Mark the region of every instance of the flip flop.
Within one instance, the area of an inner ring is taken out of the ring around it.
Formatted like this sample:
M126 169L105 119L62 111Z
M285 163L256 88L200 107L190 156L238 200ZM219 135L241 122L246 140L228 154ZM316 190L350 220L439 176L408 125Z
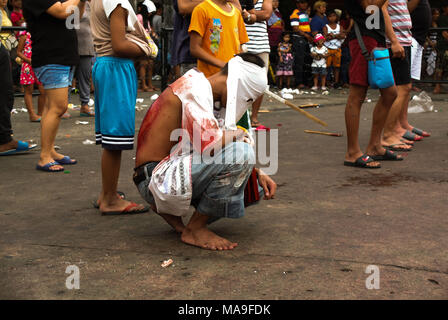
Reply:
M402 144L394 144L387 146L383 145L383 147L387 149L392 151L405 152L412 151L412 148L404 148L397 147L395 146L401 146L399 145L403 146L404 145L409 146L405 143L400 143Z
M260 125L254 129L257 131L260 131L264 130L266 131L270 131L270 128L268 127L263 126L265 125Z
M376 161L400 161L404 160L404 158L387 149L384 155L372 155L371 158Z
M423 139L421 136L417 136L416 134L411 132L412 131L407 130L403 136L402 137L408 140L413 141L419 141Z
M410 140L404 139L400 139L400 141L407 145L412 146L414 146L414 143L411 143Z
M35 120L31 120L30 122L37 122L37 123L41 122L41 117L39 117L39 118Z
M38 163L36 166L36 170L38 170L48 172L60 172L64 171L64 168L59 169L55 170L51 170L50 167L60 165L59 163L55 162L50 162L46 164L42 166L41 167Z
M412 129L412 133L414 133L420 136L425 137L429 137L432 135L418 128L415 127Z
M117 193L121 198L122 199L126 199L125 193L120 191L117 191ZM99 204L98 206L97 200L93 200L92 203L92 204L95 209L99 209Z
M2 152L0 152L0 156L7 156L15 154L22 152L28 151L35 148L38 145L36 144L30 144L26 142L22 141L18 141L18 145L16 149L13 149Z
M381 165L375 166L368 166L368 164L375 161L373 158L365 154L355 160L355 162L345 161L344 160L344 165L347 166L363 168L372 169L376 169L381 168Z
M134 210L130 210L132 209L139 206L138 204L131 202L128 206L121 211L115 211L101 212L102 215L116 215L133 214L137 214L144 213L149 211L149 207L145 207L142 209Z
M68 156L64 156L62 159L56 160L54 161L56 162L60 165L74 165L78 162L77 161L72 159Z

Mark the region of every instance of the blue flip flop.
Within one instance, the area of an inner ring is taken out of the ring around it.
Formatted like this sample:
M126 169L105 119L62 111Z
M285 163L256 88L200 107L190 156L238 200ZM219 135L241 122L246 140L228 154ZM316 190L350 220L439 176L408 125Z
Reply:
M55 162L60 165L73 165L77 163L77 161L76 160L72 160L69 156L65 156L61 159L57 160L55 160Z
M0 156L7 156L15 154L22 152L25 152L35 148L38 145L36 144L30 144L26 142L22 141L18 141L18 145L16 149L13 149L2 152L0 152Z
M59 163L55 162L50 162L46 164L42 166L41 167L38 163L36 166L36 170L38 170L48 172L60 172L64 171L64 168L59 169L55 170L53 170L49 169L53 166L60 165Z

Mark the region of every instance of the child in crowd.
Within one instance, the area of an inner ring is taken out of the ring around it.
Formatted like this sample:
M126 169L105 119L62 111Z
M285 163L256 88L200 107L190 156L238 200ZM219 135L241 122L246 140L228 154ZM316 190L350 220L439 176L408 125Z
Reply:
M20 26L24 25L25 20L24 19L22 9L22 0L12 0L11 3L13 10L12 8L11 17L11 21L14 27L15 26Z
M291 78L293 74L293 64L292 45L290 41L291 37L289 33L284 33L282 37L282 41L278 45L278 51L279 61L276 74L278 78L278 88L281 89L283 88L284 80L286 80L287 88L290 88L290 84Z
M269 43L271 50L269 58L270 64L277 67L278 61L278 45L280 41L281 43L283 33L285 28L284 22L281 14L278 8L279 6L279 0L273 0L272 3L273 11L271 16L267 22L267 28L269 40Z
M20 84L24 86L24 98L30 121L33 122L40 122L44 107L45 101L45 92L43 86L37 79L34 73L33 69L31 65L32 51L32 47L31 34L25 31L19 32L19 42L17 50L17 55L22 61L20 80ZM38 98L38 111L36 115L33 105L32 96L34 84L37 84L40 92L40 96Z
M224 0L205 0L194 8L189 28L190 40L190 51L192 55L198 59L198 69L208 77L220 71L233 56L241 52L241 45L249 41L244 22L240 11L230 1Z
M120 171L122 150L133 150L135 130L135 107L138 83L137 76L132 59L143 57L154 58L157 54L158 50L148 34L139 22L134 10L128 0L105 0L103 1L91 1L91 29L97 57L92 73L95 90L95 121L96 143L101 144L103 149L101 165L102 175L102 189L97 202L100 212L104 215L110 215L133 214L147 212L150 208L122 199L117 192L117 187Z
M141 87L141 91L150 92L156 91L159 89L152 85L152 78L154 66L154 60L144 57L138 60L138 65L136 69L138 70ZM152 27L151 20L156 11L156 7L154 3L149 0L145 0L144 2L139 4L137 8L138 12L137 17L140 23L150 35L152 39L157 40L157 36Z
M327 73L326 64L326 60L328 56L328 49L324 45L325 39L323 35L319 33L314 37L315 46L311 48L311 55L313 59L312 66L311 64L312 69L312 73L314 76L314 85L312 88L313 91L317 91L319 89L318 85L319 81L319 76L321 79L322 91L327 91L326 84L326 77Z
M327 16L329 23L323 28L324 36L327 40L324 45L328 50L328 55L326 63L328 72L329 72L331 67L333 67L334 75L334 87L339 89L340 85L340 78L341 56L342 51L341 48L342 42L345 37L345 33L342 27L338 22L338 16L334 10L330 10Z

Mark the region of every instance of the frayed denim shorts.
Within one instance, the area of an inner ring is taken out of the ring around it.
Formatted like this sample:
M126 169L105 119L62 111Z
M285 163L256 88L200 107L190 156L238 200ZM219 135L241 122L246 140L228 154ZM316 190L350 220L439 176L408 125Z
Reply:
M65 88L70 86L72 82L74 74L74 67L70 66L61 65L55 64L50 64L39 67L33 69L38 79L43 85L45 89L54 89Z

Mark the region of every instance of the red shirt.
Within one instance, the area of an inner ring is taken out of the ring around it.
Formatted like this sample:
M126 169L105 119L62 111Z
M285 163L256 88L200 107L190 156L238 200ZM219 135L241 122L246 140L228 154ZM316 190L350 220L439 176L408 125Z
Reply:
M11 21L14 27L15 26L19 26L21 25L20 20L24 19L23 18L23 14L21 9L19 12L13 11L11 14Z

